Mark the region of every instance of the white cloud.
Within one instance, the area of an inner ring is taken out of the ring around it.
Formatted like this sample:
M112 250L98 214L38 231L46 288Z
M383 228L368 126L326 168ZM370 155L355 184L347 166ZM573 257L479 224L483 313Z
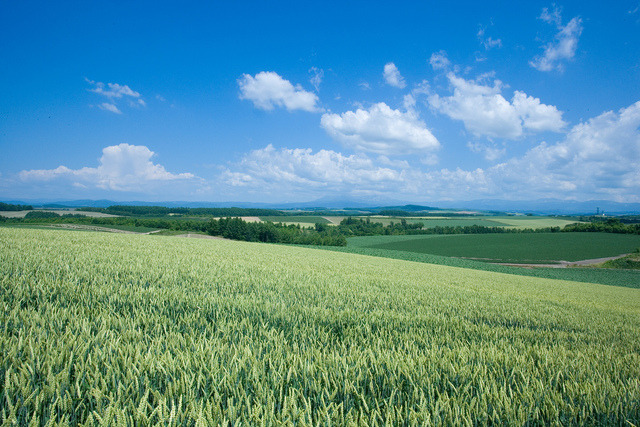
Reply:
M88 79L84 79L89 83L94 86L94 89L88 89L92 92L105 96L109 98L122 98L123 96L127 96L135 98L140 98L141 94L133 90L127 85L122 85L115 83L107 83L106 85L102 82L96 82Z
M427 98L431 107L453 119L462 121L467 129L476 136L482 136L492 138L516 139L523 135L523 127L533 132L548 131L560 132L566 124L562 119L562 113L554 106L541 104L539 99L528 96L523 92L516 91L511 102L504 98L502 94L502 82L494 79L493 86L480 83L488 76L482 76L476 81L463 79L450 71L447 75L454 92L452 96L441 96L437 94L432 94Z
M512 101L512 105L516 110L523 121L523 127L536 132L549 131L560 132L567 125L562 119L562 114L555 106L549 105L541 104L540 99L528 96L523 92L519 91L515 91Z
M318 91L319 93L319 88L321 84L324 77L324 70L316 67L312 67L309 71L312 75L312 76L309 81L314 87L317 93Z
M122 114L122 112L118 109L116 105L111 103L103 103L99 105L99 108L103 109L103 110L112 112L118 114Z
M340 115L325 113L321 119L321 125L329 135L355 150L372 152L384 155L398 155L436 150L440 145L434 135L427 129L425 124L412 112L403 112L392 109L384 103L378 103L371 106L369 110L359 108L355 111L349 111Z
M246 99L251 100L256 108L267 110L272 110L276 107L285 107L288 111L301 110L311 112L318 112L323 110L317 106L319 100L316 94L306 91L299 85L293 86L288 80L284 79L275 72L264 72L264 71L252 76L248 74L243 74L242 78L237 80L240 88L240 99Z
M363 90L370 90L370 86L368 82L361 82L360 84L359 82L359 87Z
M272 146L250 152L237 164L222 174L223 183L234 189L232 194L244 193L282 198L283 193L297 199L323 196L329 194L373 194L395 199L416 200L467 200L481 198L530 199L549 198L588 200L598 198L623 202L640 202L640 101L617 112L607 112L573 127L562 141L555 144L540 143L524 154L488 168L468 170L460 169L420 170L407 161L391 159L383 155L372 158L363 154L347 155L329 150L314 151L310 149L277 149ZM502 156L500 144L473 146L486 155ZM431 166L428 156L422 163Z
M392 61L384 65L384 71L383 75L387 84L394 87L401 88L405 88L406 84L398 69Z
M374 161L365 155L346 155L330 150L321 150L314 153L311 148L277 149L270 144L266 148L254 150L244 156L240 162L234 166L234 170L228 169L220 176L226 184L276 194L280 196L284 193L295 192L311 193L329 190L336 192L355 189L364 190L388 191L404 181L404 171L376 165Z
M64 166L60 166L54 169L42 170L24 170L17 175L22 182L48 182L61 179L68 181L75 186L120 191L139 192L152 190L154 186L161 187L172 181L193 180L197 178L191 173L184 173L174 174L169 172L161 165L153 163L151 159L155 154L145 146L137 146L126 144L115 145L103 148L103 153L98 167L85 167L74 170Z
M559 8L555 7L551 12L546 8L543 9L540 19L548 23L556 26L558 30L554 42L548 43L544 48L543 54L535 57L529 64L533 67L540 71L551 71L555 69L562 72L564 67L563 61L573 59L577 48L578 40L583 30L582 21L579 17L575 17L568 22L564 27L561 23L561 14Z
M502 157L506 154L506 148L503 146L499 146L494 143L486 144L478 142L471 142L470 140L467 144L471 151L478 153L482 153L487 160L492 162Z
M616 113L609 111L573 127L563 141L552 145L542 143L527 152L525 156L494 167L492 174L504 181L506 191L517 189L521 192L526 189L541 196L545 194L561 194L579 197L592 197L596 194L609 199L613 198L622 201L640 201L640 180L636 179L638 175L640 160L640 101Z
M543 8L543 9L539 18L547 23L555 25L559 27L561 26L561 12L558 7L554 5L553 10L550 11L547 7Z
M436 70L448 69L450 65L450 62L445 51L441 49L441 51L433 53L430 58L429 62L433 69Z
M424 199L428 197L439 199L471 194L477 195L487 193L491 190L491 183L482 169L471 171L442 169L438 171L424 172L411 167L407 161L396 161L380 155L375 160L363 154L347 155L330 150L322 150L315 152L308 148L286 149L277 149L270 145L264 148L252 151L244 156L240 162L221 173L221 187L226 186L231 187L230 194L244 193L264 197L276 197L280 199L285 195L299 199L325 196L329 193L353 196L374 195L381 195L388 198Z
M480 28L477 34L478 39L484 47L486 51L495 47L502 47L502 43L501 39L494 39L491 37L486 37L485 34L485 30L484 28Z
M93 86L93 88L88 90L105 97L109 99L109 102L101 103L98 107L104 110L118 114L123 114L116 104L117 100L124 99L129 99L129 105L133 107L140 106L146 107L146 103L142 98L140 93L133 90L127 85L121 85L117 83L106 83L93 81L85 78L86 82Z

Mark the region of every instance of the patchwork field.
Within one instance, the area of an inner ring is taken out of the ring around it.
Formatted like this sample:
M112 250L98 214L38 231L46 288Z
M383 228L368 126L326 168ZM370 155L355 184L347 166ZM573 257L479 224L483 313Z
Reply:
M566 225L576 223L577 221L551 217L521 216L510 216L508 217L491 217L496 219L495 220L514 228L530 228L534 229L550 227L558 227L562 228Z
M393 250L486 260L493 262L516 263L551 263L561 261L574 261L615 256L633 251L640 246L640 235L601 233L573 233L518 233L465 235L383 236L362 237L349 239L349 244L361 247Z
M264 221L268 221L276 223L293 224L310 225L314 225L315 223L326 224L330 224L330 221L323 217L320 216L288 215L286 216L261 216L260 220Z
M506 226L507 224L500 221L495 221L491 219L474 217L464 218L433 218L429 217L421 218L415 217L417 218L406 218L407 223L416 223L420 222L423 223L425 228L432 228L437 226L444 227L468 226L477 225L489 227ZM402 218L384 217L371 217L371 222L379 222L386 226L392 222L399 223Z
M99 233L0 228L0 349L1 419L2 423L137 424L197 425L207 420L216 424L382 425L417 424L637 424L640 420L640 289L548 280L351 254L266 244Z
M471 226L476 225L488 227L529 228L535 229L549 227L563 227L576 221L550 217L507 216L490 216L484 217L470 216L468 217L411 217L403 218L409 223L415 223L420 222L424 224L424 228L444 227ZM397 223L401 222L402 217L383 217L379 216L361 217L355 216L354 218L369 219L373 222L379 222L386 226L392 222ZM338 224L347 216L323 217L333 224Z

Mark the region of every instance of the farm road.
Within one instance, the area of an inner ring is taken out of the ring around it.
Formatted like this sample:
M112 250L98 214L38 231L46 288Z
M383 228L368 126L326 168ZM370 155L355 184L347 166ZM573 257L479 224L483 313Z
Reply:
M495 263L499 265L520 267L529 268L537 267L558 268L564 268L578 266L585 266L603 263L604 262L621 258L626 256L630 254L622 254L617 256L611 257L600 258L583 260L579 261L560 261L556 264L525 264L503 263Z

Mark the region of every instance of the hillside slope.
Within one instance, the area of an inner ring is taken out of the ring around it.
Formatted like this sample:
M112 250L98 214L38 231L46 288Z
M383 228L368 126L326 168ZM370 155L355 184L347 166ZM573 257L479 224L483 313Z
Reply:
M204 420L249 424L290 422L302 425L355 423L359 424L488 423L637 424L640 419L640 290L572 282L566 282L311 249L218 240L183 239L101 233L0 229L0 347L1 421L29 422L53 420L70 423L132 421L139 423L196 424Z

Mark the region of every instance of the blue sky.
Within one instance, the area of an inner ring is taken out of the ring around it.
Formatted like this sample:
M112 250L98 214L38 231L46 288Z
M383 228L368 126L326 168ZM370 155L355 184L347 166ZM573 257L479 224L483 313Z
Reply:
M423 202L488 198L515 200L546 198L640 202L640 0L607 3L591 1L541 2L320 2L85 2L0 1L0 199L77 199L290 202L329 198Z

